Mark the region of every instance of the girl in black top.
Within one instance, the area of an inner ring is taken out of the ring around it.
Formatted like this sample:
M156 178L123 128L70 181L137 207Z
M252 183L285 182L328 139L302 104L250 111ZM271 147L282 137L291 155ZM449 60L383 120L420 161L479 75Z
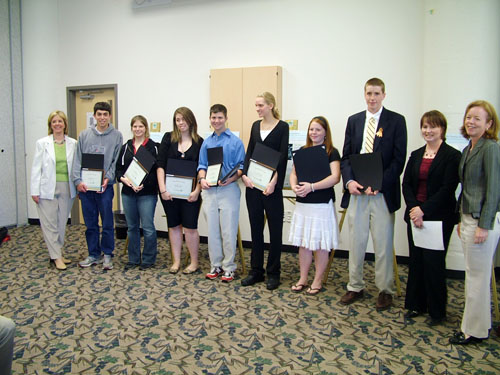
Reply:
M338 227L334 207L335 195L332 187L340 181L340 156L337 150L333 147L330 128L326 118L319 116L313 118L309 124L307 138L305 147L324 145L329 158L331 175L318 182L298 181L294 166L290 176L290 184L297 197L296 206L291 224L289 240L294 245L299 247L300 278L296 284L292 286L292 292L300 292L307 286L308 274L314 252L315 264L315 276L311 285L305 292L310 295L318 294L322 289L322 278L328 262L330 250L338 246Z
M266 215L270 234L270 247L266 269L268 278L267 289L272 290L279 286L280 274L280 260L282 241L282 230L284 209L282 191L286 168L288 151L289 131L288 124L280 120L280 115L277 108L274 96L270 92L265 92L256 98L256 111L262 119L253 123L250 137L247 149L242 179L246 187L246 202L250 221L252 241L251 270L248 276L240 282L244 286L248 286L264 280L264 270L263 266L264 260L264 211ZM249 165L256 143L261 143L281 153L277 170L264 191L257 189L247 175Z
M141 185L136 188L128 178L124 176L138 149L142 146L153 155L156 160L157 154L157 144L149 138L149 133L148 124L146 118L140 115L132 117L131 123L131 127L133 134L133 138L127 141L121 148L116 165L116 180L123 183L122 192L122 199L128 230L128 255L129 259L125 269L133 268L140 265L141 269L146 269L152 267L156 261L157 251L157 236L154 224L154 216L157 200L158 187L156 177L156 166L154 166ZM141 257L140 246L140 228L142 223L144 238L144 248Z
M200 190L200 185L196 183L196 188L192 191L187 200L183 199L173 198L166 188L165 181L165 172L167 168L168 159L178 159L194 161L198 163L200 147L204 140L197 133L197 123L193 113L188 107L180 107L174 112L173 121L173 131L164 135L159 150L157 175L161 201L167 217L168 231L173 259L173 263L169 271L172 275L179 271L182 245L183 230L190 255L191 264L183 270L183 274L190 274L198 270L199 233L197 229L199 212L201 203Z

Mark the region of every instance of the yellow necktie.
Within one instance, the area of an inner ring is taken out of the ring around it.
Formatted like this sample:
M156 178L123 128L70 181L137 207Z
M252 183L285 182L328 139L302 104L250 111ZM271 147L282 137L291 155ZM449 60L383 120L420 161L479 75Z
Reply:
M367 133L366 131L365 148L365 152L367 153L371 153L373 152L373 148L375 136L376 126L376 122L374 117L371 117L368 122Z

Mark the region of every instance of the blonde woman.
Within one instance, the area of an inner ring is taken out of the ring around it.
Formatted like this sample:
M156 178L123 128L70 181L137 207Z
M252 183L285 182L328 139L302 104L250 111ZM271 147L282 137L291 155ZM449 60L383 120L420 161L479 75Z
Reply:
M280 114L276 106L275 97L268 91L256 97L255 105L257 113L261 119L254 122L252 126L251 133L247 149L242 180L246 187L246 202L250 221L252 241L251 264L251 270L248 276L241 281L242 286L249 286L264 280L264 274L267 273L267 290L277 289L280 283L280 261L282 242L282 232L284 208L282 191L286 170L288 152L289 130L288 124L280 120ZM247 175L250 159L258 142L279 152L280 158L276 172L264 191L255 188L253 182ZM270 247L268 255L266 271L263 267L264 261L264 212L266 216L270 233Z
M68 130L68 122L65 113L61 111L53 111L48 118L48 136L39 139L36 143L31 175L31 196L37 207L44 239L47 246L52 264L59 270L65 270L70 261L64 258L62 254L67 220L76 194L75 186L70 181L69 176L72 166L77 140L67 136Z

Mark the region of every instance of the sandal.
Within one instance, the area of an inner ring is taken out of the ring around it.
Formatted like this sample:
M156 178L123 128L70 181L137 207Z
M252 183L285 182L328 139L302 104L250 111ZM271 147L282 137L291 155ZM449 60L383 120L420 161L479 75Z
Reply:
M303 291L308 285L306 284L296 284L292 286L291 290L295 293L299 293Z
M200 268L197 268L193 270L188 267L186 268L182 271L182 273L187 275L199 272L200 270Z
M172 274L177 274L179 270L179 267L175 267L173 266L169 269L169 273Z
M319 288L315 288L311 287L306 290L305 294L310 295L308 296L313 296L318 294L323 291L324 291L324 288L322 286Z

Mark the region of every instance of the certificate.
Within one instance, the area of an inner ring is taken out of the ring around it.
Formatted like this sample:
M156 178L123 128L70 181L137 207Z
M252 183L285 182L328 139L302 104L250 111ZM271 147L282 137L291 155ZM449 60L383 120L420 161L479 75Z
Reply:
M170 175L166 175L166 189L172 197L182 199L187 199L192 191L195 179L191 177L187 177Z
M274 171L273 169L261 163L255 161L251 159L249 165L247 173L247 177L250 178L254 186L260 190L264 191L265 190L273 175Z
M213 165L209 165L207 169L205 178L209 186L217 186L219 178L222 165L223 164L211 164Z
M132 161L124 174L125 177L130 180L134 187L139 187L148 173L148 172L136 158L134 157Z
M104 170L87 168L82 168L81 172L81 176L82 182L84 182L87 187L87 190L91 191L102 192L102 187L104 174Z
M423 221L423 225L421 228L417 228L412 221L411 226L413 239L415 246L431 250L444 251L443 237L442 226L442 221Z

